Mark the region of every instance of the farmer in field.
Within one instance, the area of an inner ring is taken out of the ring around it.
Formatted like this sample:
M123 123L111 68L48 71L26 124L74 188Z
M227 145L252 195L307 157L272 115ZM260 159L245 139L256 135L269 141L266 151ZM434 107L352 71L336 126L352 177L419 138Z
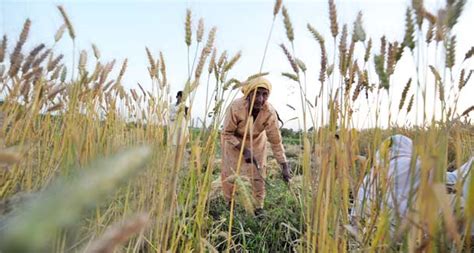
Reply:
M169 143L170 141L174 147L182 143L186 144L187 139L188 135L187 121L186 120L188 111L188 107L185 106L182 100L182 91L178 91L176 97L176 103L171 105L170 110L170 123L169 134L170 132L169 139ZM184 115L180 118L179 116L182 111Z
M221 135L222 161L221 177L224 197L230 203L233 192L233 183L227 180L230 175L237 174L249 178L252 186L253 196L256 201L256 205L255 214L260 216L263 212L263 208L265 193L265 183L264 178L266 174L265 168L266 162L266 151L267 141L270 142L274 156L280 165L282 170L283 179L288 183L291 177L290 171L286 157L278 124L278 119L276 111L267 100L270 94L272 87L269 81L261 77L250 80L244 84L241 90L244 96L232 102L227 110ZM239 164L239 157L242 158Z
M413 153L413 143L411 139L402 135L393 135L385 140L376 154L376 164L368 175L366 175L357 195L356 206L353 210L352 217L360 217L366 215L370 215L370 211L379 208L379 205L387 205L392 214L391 226L395 225L396 220L406 217L410 209L413 208L421 180L421 161ZM457 170L452 172L446 172L446 186L448 190L453 188L459 182L463 185L463 198L467 197L469 184L467 179L474 161L474 157L472 157Z

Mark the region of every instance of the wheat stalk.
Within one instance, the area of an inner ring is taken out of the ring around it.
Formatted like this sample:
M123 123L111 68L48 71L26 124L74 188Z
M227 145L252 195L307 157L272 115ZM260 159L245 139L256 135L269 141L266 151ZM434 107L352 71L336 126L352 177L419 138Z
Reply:
M247 82L256 78L265 76L269 74L269 72L265 72L261 73L257 73L249 76L246 80L246 82Z
M207 58L211 52L215 38L215 36L217 29L216 27L213 27L210 32L209 31L208 38L206 44L206 46L202 49L200 57L198 63L195 73L195 78L198 79L199 79L202 73L203 67L204 69L205 62Z
M285 5L282 8L282 12L284 25L286 32L287 37L290 42L293 42L294 40L294 32L293 28L289 15L288 11Z
M253 198L250 192L249 187L250 189L249 179L243 176L238 176L235 180L235 184L237 188L237 196L239 200L239 201L243 206L245 210L248 214L254 214L255 208L253 201Z
M31 88L31 83L29 79L35 73L33 72L32 71L30 77L26 78L25 79L22 83L22 85L20 89L20 95L24 97L23 98L26 104L28 104L30 102L29 95Z
M207 57L209 54L205 48L201 51L201 54L198 62L198 64L195 71L195 79L199 79L202 73L202 71L204 67Z
M276 0L274 5L273 14L275 18L278 13L282 5L282 0Z
M240 87L245 84L242 83L238 80L234 78L232 78L226 82L223 86L223 90L228 90L229 87L233 84L234 84L233 88L236 89L234 88Z
M284 44L280 44L280 48L281 47L289 62L292 68L295 73L298 73L299 71L298 67L293 57Z
M320 46L321 52L321 62L320 64L321 66L319 78L318 80L322 83L324 83L326 74L327 62L327 56L325 46L325 41L323 36L314 28L309 24L307 24L307 27L310 32L316 40Z
M4 34L1 42L0 45L0 62L1 64L4 60L7 48L7 36L5 35Z
M221 68L226 60L227 58L227 50L226 50L222 52L218 60L217 64L218 68Z
M96 81L99 77L99 76L101 73L103 69L102 63L101 65L97 60L96 65L94 69L94 72L92 74L89 79L92 81Z
M166 86L167 84L167 83L166 66L163 53L160 50L160 55L159 53L161 65L160 66L160 71L162 78L162 87Z
M9 75L12 79L17 74L20 69L21 65L21 61L22 62L24 57L22 53L16 54L14 62L10 65L9 74Z
M358 64L355 60L354 63L350 66L349 71L348 77L345 80L345 91L344 95L345 97L349 96L349 93L351 89L355 79L355 75L359 70ZM354 40L353 42L352 40L352 44L355 44Z
M213 27L210 31L208 35L208 37L205 48L204 49L207 53L208 54L212 53L211 52L212 47L213 47L217 30L217 27Z
M139 87L139 88L141 91L144 97L148 96L147 95L147 94L141 84L137 82L137 84Z
M412 78L410 78L406 84L402 92L402 93L399 105L399 112L402 109L405 102L406 98L407 95L411 84Z
M347 72L347 69L351 67L352 60L354 56L355 44L356 43L355 40L351 40L351 43L349 47L349 52L348 50L347 56L345 60L345 68Z
M459 87L458 85L459 90L462 90L463 86L464 88L466 84L467 84L471 77L474 71L474 70L470 70L468 75L464 80L463 78L462 82L460 78Z
M334 0L328 0L329 8L330 26L331 33L334 39L335 38L336 38L338 34L338 30L337 15L336 6L334 2Z
M91 245L85 252L92 253L113 253L116 247L126 242L128 238L137 233L145 228L149 221L149 217L146 213L141 213L122 222L114 224L107 229L104 234L94 241Z
M467 61L466 60L471 58L474 54L474 46L473 46L466 52L465 57L463 61Z
M471 106L465 110L463 112L461 115L462 116L467 116L470 112L474 111L474 105L472 106Z
M79 62L78 66L80 70L85 71L86 66L87 62L87 52L84 50L82 50L79 57Z
M217 49L214 47L212 51L211 57L209 62L208 69L208 73L211 74L213 70L215 65L216 65Z
M156 76L155 72L157 71L157 67L154 60L153 56L148 48L149 47L146 47L146 51L148 59L150 66L150 76L151 78L156 77Z
M13 164L19 162L21 159L21 154L17 152L11 150L3 149L5 150L0 150L0 164Z
M398 42L394 41L396 42L390 43L389 42L388 50L386 72L388 75L392 75L394 73L396 62L397 64L398 59L398 55L399 51Z
M456 1L447 1L447 11L444 22L447 27L447 28L452 29L457 22L459 18L460 17L466 3L466 0L460 0Z
M352 38L355 42L359 41L363 41L362 42L366 40L366 33L363 27L363 23L362 18L363 15L361 11L358 14L356 19L353 24L353 34Z
M33 77L35 74L35 72L41 67L37 67L35 68L34 68L30 71L25 74L23 74L22 78L25 82L30 80L32 76Z
M67 26L68 25L64 24L60 26L57 31L54 37L55 41L55 43L59 42L63 35Z
M53 70L59 63L63 58L64 56L65 55L61 54L58 56L53 60L48 63L47 67L47 71L49 72Z
M343 26L342 33L339 44L338 48L339 50L339 68L341 75L343 75L344 76L346 72L346 68L347 62L346 64L347 58L347 53L346 55L347 49L347 38L348 34L347 30L347 26L345 23Z
M379 77L380 82L379 87L382 88L386 89L388 92L389 88L389 78L385 70L386 47L386 42L387 44L386 38L384 35L381 39L381 43L380 54L374 56L375 71Z
M65 66L62 64L57 67L55 69L53 73L50 78L50 80L54 80L58 79L62 69Z
M67 76L67 68L68 67L64 66L61 73L61 78L60 76L61 83L64 83Z
M425 9L423 15L424 13L424 18L426 18L430 24L436 24L437 20L437 17L433 14Z
M241 51L240 51L235 55L224 65L223 70L224 72L228 72L235 64L240 58L241 56ZM222 56L221 54L221 57L224 56L222 59L225 59L225 55L226 52L225 51ZM219 62L221 62L220 59Z
M444 40L445 35L446 31L444 22L446 14L446 11L442 9L441 8L438 12L438 15L436 21L436 27L435 40L436 42L440 42Z
M383 63L384 62L385 62L386 55L387 49L387 41L385 36L382 36L381 40L380 49L380 55Z
M71 22L63 6L59 5L57 7L60 12L67 27L69 35L72 40L75 40L76 35L75 34L74 27L73 27Z
M299 58L295 58L295 61L299 68L299 70L300 68L302 72L306 72L307 68L305 63L300 59Z
M60 103L55 104L47 109L47 112L52 112L62 109L64 107L63 103L59 102Z
M451 69L455 64L455 59L456 53L455 48L456 50L456 36L452 36L448 42L446 46L445 66L445 67Z
M47 88L47 86L41 86L43 85L37 86L41 80L42 83L44 76L43 71L43 67L38 67L40 68L36 68L33 73L33 78L32 83L37 87L39 87L38 93L37 97L40 98L44 95L43 94Z
M29 69L31 66L33 62L35 57L38 55L41 50L45 48L45 45L42 43L36 47L32 50L31 50L22 67L22 72L26 73Z
M80 177L75 177L71 180L65 177L61 180L57 181L28 203L27 208L17 215L8 220L5 225L7 229L3 230L0 239L0 247L2 252L11 252L16 250L20 252L35 252L42 251L46 245L50 245L50 240L55 231L73 224L79 219L82 211L95 205L110 193L116 189L118 185L135 174L141 168L146 164L152 150L146 147L142 147L133 149L127 152L123 152L100 163L96 163L95 167L79 170L82 172ZM25 243L25 238L28 238L28 243ZM48 220L43 219L49 215Z
M414 100L414 95L412 95L409 101L407 108L407 114L411 111L413 106Z
M13 51L10 56L10 70L9 72L11 77L15 76L19 69L22 61L23 61L23 55L21 52L23 46L27 39L31 25L31 23L30 19L27 19L24 24L23 27L22 31L19 37L19 39Z
M66 86L62 85L60 85L56 87L50 92L49 93L47 97L47 100L53 100L56 96L56 95L60 93L66 89Z
M309 31L320 45L323 44L324 44L325 41L323 36L313 27L308 23L307 26L307 28Z
M115 65L116 60L115 59L110 62L106 64L100 76L99 84L103 84L107 78L108 74L111 72Z
M320 66L321 64L320 72L318 80L322 83L326 82L325 81L327 66L327 55L326 50L324 44L322 44L321 47L321 59Z
M296 75L291 73L285 72L284 73L283 71L282 76L284 76L296 82L299 82L299 77Z
M364 57L364 62L366 62L367 63L370 58L371 51L372 45L372 39L369 39L365 52Z
M196 39L199 44L202 40L204 33L204 19L202 18L200 18L198 22L198 26L196 34Z
M405 27L405 31L404 40L402 44L402 47L406 47L410 48L411 51L413 51L415 44L414 38L415 26L413 22L412 13L409 7L406 10Z
M427 44L430 44L432 41L434 37L435 27L433 23L429 23L429 25L428 29L426 33L426 38L425 40Z
M100 58L100 52L98 48L95 44L92 43L92 47L95 58L98 59Z
M418 26L418 29L421 30L422 28L423 20L425 16L425 11L424 7L423 0L412 0L412 6L415 12L416 22Z
M438 71L433 65L429 65L429 67L435 78L435 81L438 82L442 82L442 80L441 76Z
M38 67L50 54L51 53L51 49L48 49L44 52L33 62L31 67L34 68Z
M138 102L139 98L139 97L135 90L133 89L131 89L130 92L134 101L137 102Z
M185 42L188 47L191 45L192 38L191 17L192 14L190 9L187 9L186 13L185 26Z
M361 71L359 68L358 73L358 83L354 91L354 93L352 99L353 102L356 101L356 100L360 94L360 93L367 85L368 80L367 79L367 71Z

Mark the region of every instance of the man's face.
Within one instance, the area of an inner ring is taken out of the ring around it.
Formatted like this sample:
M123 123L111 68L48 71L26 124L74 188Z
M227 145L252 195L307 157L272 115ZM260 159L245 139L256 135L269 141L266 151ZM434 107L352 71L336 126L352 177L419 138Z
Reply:
M267 89L259 87L256 91L252 91L247 97L247 99L251 104L255 92L255 99L253 108L256 109L261 109L266 102L269 96L269 92Z

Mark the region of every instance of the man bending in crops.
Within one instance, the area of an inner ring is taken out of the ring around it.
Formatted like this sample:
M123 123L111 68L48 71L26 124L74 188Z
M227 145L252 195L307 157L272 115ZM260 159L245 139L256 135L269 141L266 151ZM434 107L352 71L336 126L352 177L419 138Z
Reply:
M267 100L271 91L271 85L269 81L261 77L251 80L242 87L243 97L232 102L227 111L221 136L222 156L222 165L221 176L223 192L225 198L229 203L233 194L233 184L232 180L228 180L230 176L234 174L243 176L248 178L252 186L253 196L256 202L255 214L260 216L263 212L263 206L265 194L265 179L266 150L267 140L269 141L274 155L281 167L284 180L288 182L291 177L278 125L278 119L276 111Z
M353 218L357 217L370 216L372 210L380 209L383 205L387 205L392 214L391 226L392 230L398 220L405 218L409 212L415 205L414 203L418 194L418 189L422 179L421 162L419 158L413 154L413 143L411 139L402 135L393 135L385 140L376 154L375 166L371 170L365 177L358 192L355 208L353 210ZM465 184L468 173L469 174L474 161L474 156L456 171L450 172L446 172L446 186L453 189L459 180L463 186L463 198L467 197L469 184Z

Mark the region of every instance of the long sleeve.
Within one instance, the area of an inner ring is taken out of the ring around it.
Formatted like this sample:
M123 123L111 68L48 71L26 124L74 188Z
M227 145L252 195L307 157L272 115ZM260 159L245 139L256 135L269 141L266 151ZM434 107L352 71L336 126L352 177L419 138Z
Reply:
M276 112L273 111L267 122L265 129L268 140L270 142L273 154L278 162L279 164L283 163L287 162L287 161L284 148L282 142L280 131L278 126L278 122Z
M446 184L448 185L452 185L456 184L459 179L464 180L465 180L470 171L471 167L471 165L474 161L474 157L471 157L465 164L461 165L461 167L457 170L450 172L446 172Z
M226 113L226 115L224 121L223 129L221 135L224 141L231 144L233 146L237 146L240 142L238 138L235 135L236 129L237 131L238 124L236 116L232 106L231 105Z

